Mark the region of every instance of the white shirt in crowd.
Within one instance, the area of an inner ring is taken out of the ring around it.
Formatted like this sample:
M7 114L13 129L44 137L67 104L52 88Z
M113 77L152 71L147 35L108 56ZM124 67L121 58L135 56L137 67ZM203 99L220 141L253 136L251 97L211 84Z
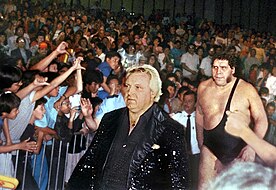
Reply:
M191 130L191 148L192 154L199 154L200 152L199 145L198 147L198 142L196 136L196 132L195 115L195 110L194 112L190 114ZM180 112L174 114L171 114L171 117L175 120L179 122L181 124L186 128L186 125L188 117L188 113L187 113L184 111Z

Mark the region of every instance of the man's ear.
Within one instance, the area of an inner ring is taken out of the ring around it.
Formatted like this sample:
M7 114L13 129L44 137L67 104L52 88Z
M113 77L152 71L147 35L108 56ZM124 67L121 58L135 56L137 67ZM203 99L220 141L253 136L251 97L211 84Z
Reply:
M235 73L235 69L237 68L233 67L232 69L232 73L234 76Z
M2 112L2 116L1 114L2 118L6 118L8 115L8 113L6 112Z

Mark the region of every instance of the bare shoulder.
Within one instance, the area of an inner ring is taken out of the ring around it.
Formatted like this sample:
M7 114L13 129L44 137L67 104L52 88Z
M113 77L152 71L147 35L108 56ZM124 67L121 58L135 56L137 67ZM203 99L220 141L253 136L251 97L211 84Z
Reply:
M213 80L211 79L207 79L209 80L202 81L199 85L198 89L198 93L201 93L207 89L207 88L212 86L212 84Z
M256 88L251 84L241 79L240 78L239 87L239 88L242 93L247 95L248 96L258 96L258 93Z

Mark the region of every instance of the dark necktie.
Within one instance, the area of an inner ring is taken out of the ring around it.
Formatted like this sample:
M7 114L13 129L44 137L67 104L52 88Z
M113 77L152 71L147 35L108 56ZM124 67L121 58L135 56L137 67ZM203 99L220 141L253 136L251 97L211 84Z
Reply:
M191 151L191 127L190 116L192 115L187 115L188 119L187 118L186 129L186 135L187 149L189 151Z

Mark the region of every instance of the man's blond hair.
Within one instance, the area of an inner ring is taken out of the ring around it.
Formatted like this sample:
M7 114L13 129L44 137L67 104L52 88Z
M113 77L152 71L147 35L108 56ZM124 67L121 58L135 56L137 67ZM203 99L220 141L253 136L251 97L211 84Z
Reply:
M158 72L155 68L150 65L148 65L144 64L146 65L137 66L133 66L127 69L126 72L127 72L126 77L127 79L131 74L136 73L147 73L150 77L150 82L149 86L151 90L155 95L154 100L154 102L158 102L162 94L161 89L162 85L162 81L161 80Z

